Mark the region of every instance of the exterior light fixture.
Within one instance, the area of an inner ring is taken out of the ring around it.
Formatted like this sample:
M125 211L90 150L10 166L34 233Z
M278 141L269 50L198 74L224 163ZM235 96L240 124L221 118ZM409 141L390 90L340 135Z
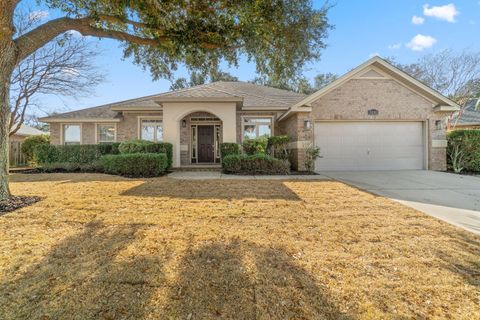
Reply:
M184 118L181 123L182 123L182 128L186 128L187 124L187 122Z
M312 125L311 121L309 120L304 120L304 129L309 130L311 129Z

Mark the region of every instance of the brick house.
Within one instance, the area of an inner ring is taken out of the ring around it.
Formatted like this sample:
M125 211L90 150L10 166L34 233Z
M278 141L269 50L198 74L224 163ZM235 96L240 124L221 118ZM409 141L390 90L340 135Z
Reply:
M316 161L316 170L396 170L417 169L446 170L446 139L445 118L460 108L457 104L416 80L378 57L374 57L322 89L308 96L288 91L242 82L218 82L189 88L61 114L41 119L49 124L52 144L95 144L139 138L148 140L170 142L174 145L173 167L219 163L219 143L224 142L241 142L246 138L254 138L265 135L288 135L292 138L291 146L293 166L301 171L304 167L305 149L313 144L320 147L322 157Z

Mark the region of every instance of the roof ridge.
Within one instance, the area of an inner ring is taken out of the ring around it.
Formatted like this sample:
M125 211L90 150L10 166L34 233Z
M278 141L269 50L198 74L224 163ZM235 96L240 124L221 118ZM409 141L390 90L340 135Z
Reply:
M245 95L247 95L263 99L272 101L278 103L280 103L284 105L289 106L290 104L285 102L274 99L259 95L251 94L253 93L248 93L242 90L238 89L238 91ZM263 87L270 88L272 87L263 86ZM255 84L251 84L253 85L258 86ZM241 81L236 81L239 82ZM250 84L252 83L248 83ZM274 89L276 89L275 87ZM281 88L280 90L282 90ZM285 91L287 91L286 89Z

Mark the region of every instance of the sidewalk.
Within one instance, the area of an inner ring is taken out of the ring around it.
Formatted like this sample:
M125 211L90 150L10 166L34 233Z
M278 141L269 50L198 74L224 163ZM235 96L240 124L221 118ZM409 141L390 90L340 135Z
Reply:
M202 171L178 171L169 174L168 177L176 179L187 180L213 180L217 179L234 180L331 180L330 178L322 175L259 175L255 176L251 175L230 175L224 174L220 172Z

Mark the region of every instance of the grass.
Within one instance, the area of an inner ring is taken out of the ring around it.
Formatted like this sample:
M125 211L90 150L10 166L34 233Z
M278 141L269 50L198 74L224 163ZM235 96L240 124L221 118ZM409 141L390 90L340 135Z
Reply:
M394 202L333 181L288 181L256 180L182 181L165 178L136 180L98 174L17 174L12 176L11 190L17 195L44 197L38 203L0 217L0 319L360 319L454 318L459 319L480 319L480 238Z

